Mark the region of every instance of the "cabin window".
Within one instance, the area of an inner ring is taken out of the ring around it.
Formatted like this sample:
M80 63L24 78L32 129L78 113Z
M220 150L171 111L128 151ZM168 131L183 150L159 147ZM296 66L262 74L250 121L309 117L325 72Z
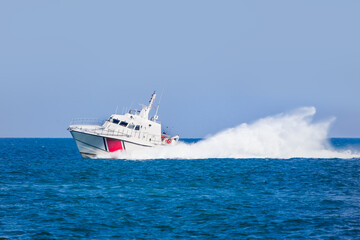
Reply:
M129 127L127 128L134 129L135 125L131 123L127 126Z
M136 125L135 130L140 130L140 125Z
M118 124L120 121L117 119L112 119L112 121L114 124Z
M129 124L127 122L123 121L121 121L120 124L120 126L123 126L125 127Z

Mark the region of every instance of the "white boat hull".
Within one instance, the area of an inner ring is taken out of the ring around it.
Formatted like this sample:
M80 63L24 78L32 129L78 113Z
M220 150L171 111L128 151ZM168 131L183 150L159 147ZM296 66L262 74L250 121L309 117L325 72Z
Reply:
M70 131L74 139L79 151L83 158L110 158L112 159L117 158L121 158L121 153L125 151L134 151L138 150L142 148L147 148L152 146L148 145L144 145L122 139L120 137L116 137L118 138L97 135L76 131Z

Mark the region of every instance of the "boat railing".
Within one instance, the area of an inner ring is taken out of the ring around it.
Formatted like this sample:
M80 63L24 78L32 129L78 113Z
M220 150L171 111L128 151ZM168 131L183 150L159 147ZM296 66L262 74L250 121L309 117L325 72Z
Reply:
M89 125L95 125L93 124L85 125L81 125L71 124L69 128L69 130L78 130L82 132L89 133L101 136L106 136L121 137L119 136L126 137L131 137L139 139L144 140L150 141L151 143L159 145L162 144L162 141L156 140L157 136L153 134L145 133L133 129L125 128L127 127L121 128L113 129L101 126L94 128L89 128Z
M90 118L75 118L71 120L70 125L103 125L106 120L102 119Z

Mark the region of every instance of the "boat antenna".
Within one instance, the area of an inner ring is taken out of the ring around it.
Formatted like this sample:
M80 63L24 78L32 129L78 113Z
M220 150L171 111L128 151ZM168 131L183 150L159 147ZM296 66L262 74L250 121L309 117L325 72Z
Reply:
M164 90L165 89L163 89L160 96L158 105L156 111L155 115L156 117L159 109L159 108L162 98Z

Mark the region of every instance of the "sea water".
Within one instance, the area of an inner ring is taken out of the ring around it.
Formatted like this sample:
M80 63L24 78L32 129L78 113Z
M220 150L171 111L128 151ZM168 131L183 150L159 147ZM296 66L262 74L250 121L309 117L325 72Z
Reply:
M73 139L0 139L0 239L260 239L360 239L360 139L328 138L328 129L333 119L314 121L315 108L310 107L261 119L249 124L241 124L202 139L183 139L180 143L164 147L148 148L144 151L115 154L113 160L97 159L82 159Z
M360 158L292 158L288 159L272 158L252 158L154 159L141 161L123 160L82 159L72 139L0 139L0 239L254 239L259 238L272 239L295 238L330 239L360 239ZM331 146L340 151L345 149L360 150L360 139L330 139ZM195 142L190 139L184 142Z

